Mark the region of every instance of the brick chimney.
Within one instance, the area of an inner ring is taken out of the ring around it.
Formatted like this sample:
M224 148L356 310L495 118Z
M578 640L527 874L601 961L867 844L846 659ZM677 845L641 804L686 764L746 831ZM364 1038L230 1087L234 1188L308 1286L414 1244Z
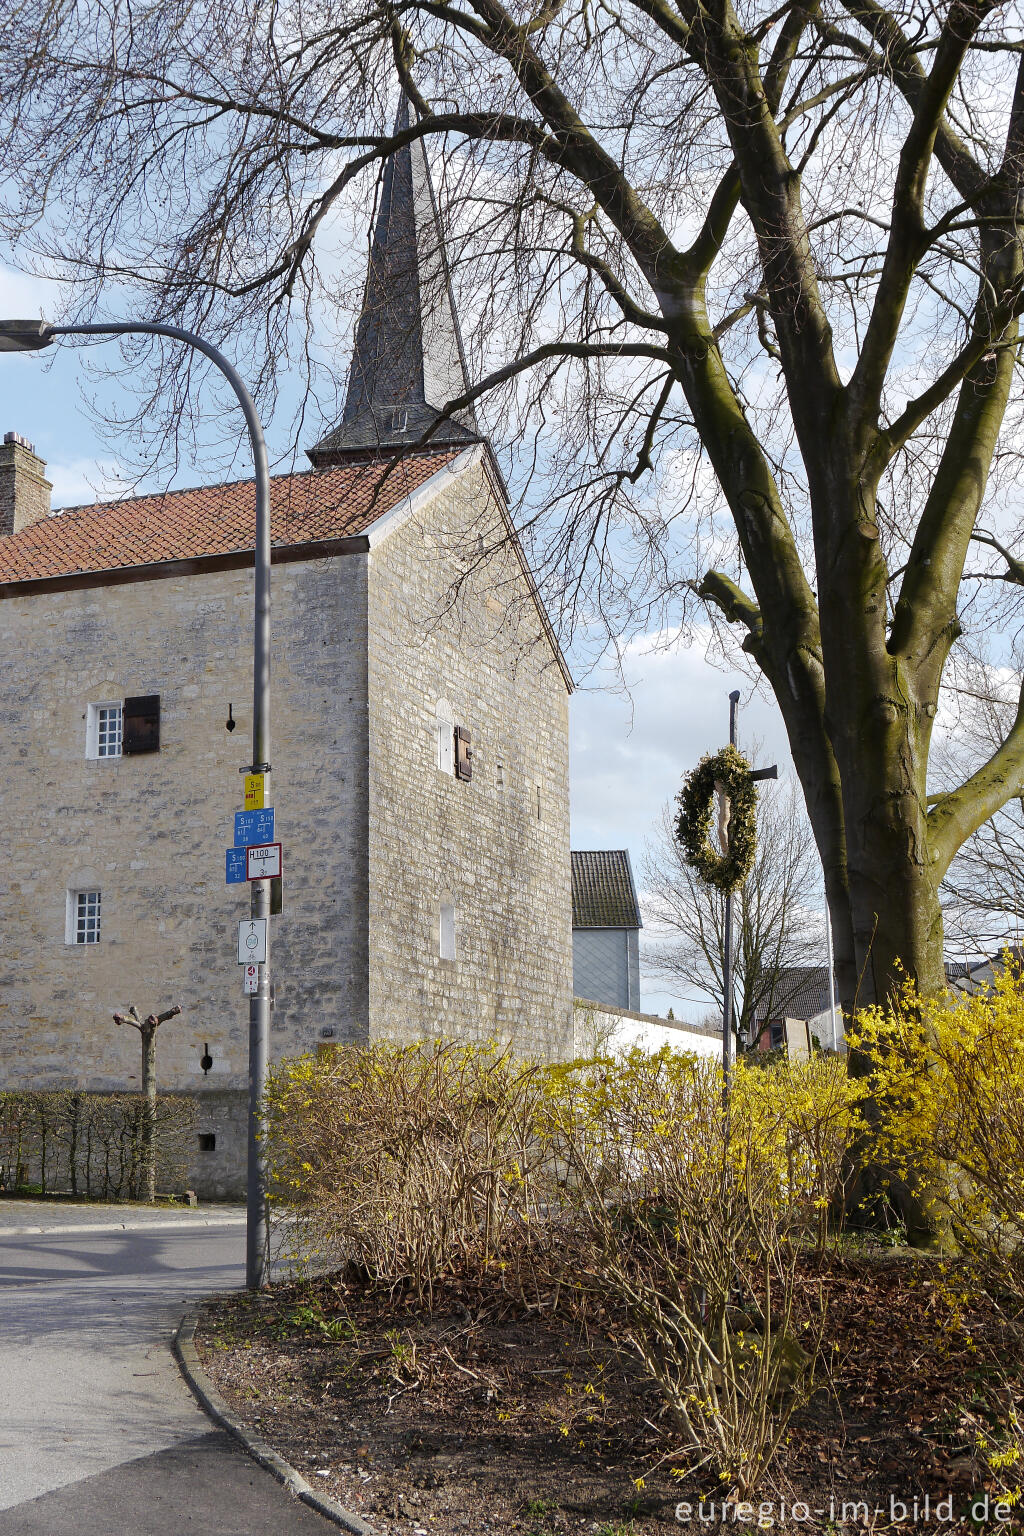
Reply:
M47 516L50 511L51 484L45 477L45 462L36 455L33 444L16 432L7 432L0 447L0 536L10 536Z

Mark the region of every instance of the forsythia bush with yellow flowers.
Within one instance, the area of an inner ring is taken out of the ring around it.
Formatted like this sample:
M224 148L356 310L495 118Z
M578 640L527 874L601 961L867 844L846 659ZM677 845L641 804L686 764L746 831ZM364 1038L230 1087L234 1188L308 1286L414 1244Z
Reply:
M840 1184L846 1150L860 1130L858 1105L863 1089L834 1057L761 1069L740 1063L726 1099L718 1064L668 1050L547 1067L517 1060L506 1050L436 1041L408 1047L382 1043L282 1064L273 1078L268 1101L268 1149L277 1199L297 1213L321 1262L355 1264L373 1284L404 1286L429 1305L440 1281L499 1285L530 1306L582 1310L598 1305L662 1395L675 1456L689 1468L705 1466L744 1496L755 1488L809 1379L814 1340L795 1337L793 1315L797 1247L824 1239L826 1214Z
M869 1064L868 1090L878 1111L872 1133L874 1160L927 1199L936 1225L974 1265L983 1282L997 1291L1004 1288L1024 1302L1024 973L1008 963L987 990L966 997L955 994L920 998L909 985L890 1010L872 1009L860 1014L850 1040Z
M521 1305L582 1315L594 1312L631 1353L661 1398L668 1457L686 1471L702 1468L743 1499L755 1491L781 1442L790 1413L810 1388L824 1305L816 1325L795 1315L799 1255L824 1247L854 1153L927 1199L937 1227L965 1260L956 1281L1024 1304L1024 977L1009 965L986 994L920 999L909 987L893 1007L862 1012L850 1039L866 1072L856 1077L834 1056L801 1062L740 1060L726 1096L719 1064L667 1049L546 1066L517 1059L506 1049L431 1041L409 1046L381 1043L283 1063L272 1078L267 1105L267 1145L276 1200L297 1215L306 1251L328 1266L354 1265L371 1285L403 1288L429 1308L442 1285L503 1291ZM1015 1418L997 1444L977 1441L999 1485L1017 1494L1024 1439Z
M844 1153L859 1125L857 1107L862 1091L836 1059L820 1058L763 1070L740 1063L726 1100L718 1064L666 1050L654 1056L637 1050L620 1062L581 1063L567 1072L549 1105L546 1134L565 1173L564 1194L576 1240L575 1287L603 1302L664 1402L678 1460L689 1472L705 1465L743 1498L754 1492L781 1442L790 1413L809 1387L817 1337L800 1336L794 1316L797 1241L822 1234L824 1214L840 1181Z

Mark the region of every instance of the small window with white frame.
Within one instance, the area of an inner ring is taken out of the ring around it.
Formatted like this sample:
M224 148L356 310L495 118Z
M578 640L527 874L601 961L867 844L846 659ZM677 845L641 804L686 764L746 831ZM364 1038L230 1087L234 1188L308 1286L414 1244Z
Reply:
M87 731L86 754L88 758L99 760L120 759L122 755L124 712L122 701L108 701L89 704L87 712Z
M455 776L455 736L454 713L450 705L444 700L437 702L435 713L436 746L437 756L436 760L439 771L450 776Z
M66 942L73 945L91 945L100 943L101 927L101 908L102 898L100 889L70 890L67 896L66 931Z

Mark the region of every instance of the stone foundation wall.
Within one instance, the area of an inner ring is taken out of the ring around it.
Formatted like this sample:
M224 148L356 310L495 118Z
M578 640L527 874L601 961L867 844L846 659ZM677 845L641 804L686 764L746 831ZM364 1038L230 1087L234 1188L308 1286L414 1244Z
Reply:
M205 1090L194 1094L197 1111L196 1143L190 1170L190 1186L201 1199L221 1199L244 1200L246 1193L248 1096L245 1090ZM217 1142L213 1150L202 1150L199 1138L214 1135Z

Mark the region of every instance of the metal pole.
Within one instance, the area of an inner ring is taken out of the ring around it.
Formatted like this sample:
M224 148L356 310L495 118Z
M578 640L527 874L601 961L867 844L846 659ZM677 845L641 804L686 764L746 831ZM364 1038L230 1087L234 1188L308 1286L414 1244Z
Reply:
M58 335L99 335L152 334L179 340L208 356L229 382L242 409L248 429L254 463L256 508L252 771L269 771L270 723L270 560L269 471L263 428L252 397L235 368L216 346L190 331L176 326L143 322L40 327L42 343ZM269 1056L270 1012L270 880L253 881L250 916L267 920L267 963L259 965L259 991L250 998L249 1022L246 1286L253 1291L266 1284L269 1260L269 1222L265 1160L260 1138Z
M838 1033L836 1021L836 1006L833 947L830 912L826 892L824 904L824 911L826 932L831 1034L833 1050L838 1050Z
M733 962L734 895L731 890L726 896L725 909L724 957L723 1054L723 1069L726 1091L728 1091L735 1055L733 1035ZM738 704L741 691L735 690L729 694L729 741L731 746L736 746Z

